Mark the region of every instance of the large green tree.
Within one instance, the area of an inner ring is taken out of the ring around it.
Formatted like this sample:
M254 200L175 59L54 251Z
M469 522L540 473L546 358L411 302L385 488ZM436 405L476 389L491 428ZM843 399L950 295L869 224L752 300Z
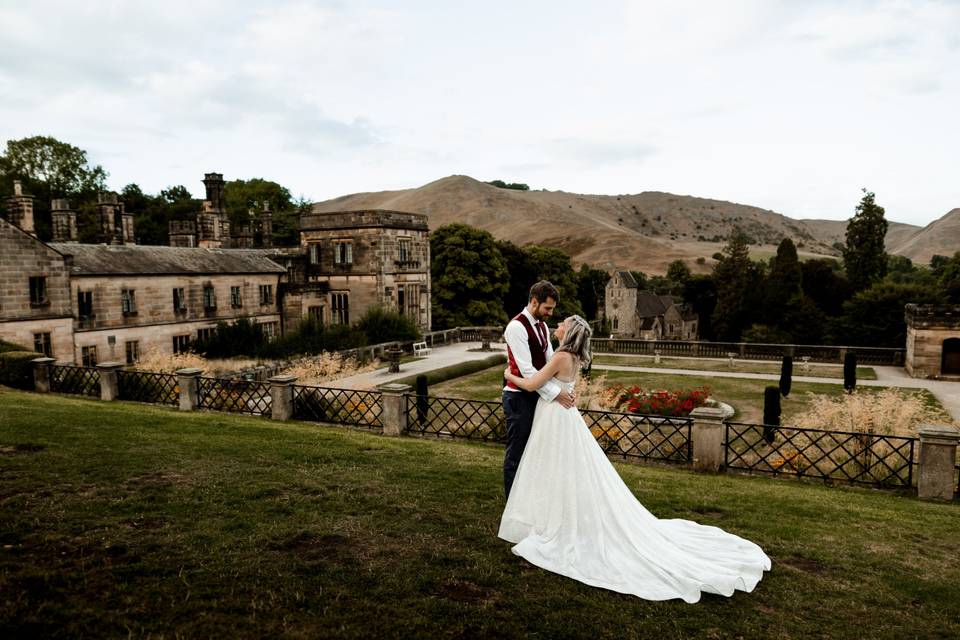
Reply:
M488 232L462 224L457 223L441 227L432 232L430 240L431 257L432 303L433 328L438 329L451 328L459 326L503 325L508 319L502 305L509 277L506 264L492 235Z
M536 281L547 280L557 287L560 297L553 317L558 320L574 314L583 315L584 313L578 298L578 279L568 255L560 249L538 245L531 245L523 247L536 271Z
M584 263L577 273L578 287L578 297L586 319L591 320L597 319L599 310L605 302L605 288L611 276L607 271L593 268Z
M758 298L757 294L762 276L757 267L750 259L747 238L740 229L735 229L713 270L713 277L716 284L717 302L712 315L712 323L715 336L721 341L738 341L744 329L750 324Z
M762 316L767 323L773 325L779 325L784 315L787 304L794 298L802 295L802 273L795 245L790 238L784 238L778 246L777 253L770 261L770 267L765 282Z
M107 172L99 165L89 165L86 151L48 136L33 136L27 138L7 141L5 151L0 157L0 196L11 195L13 180L21 180L25 194L34 196L34 218L36 231L41 239L48 240L51 236L50 201L54 198L68 198L74 208L92 207L98 192L106 189Z
M505 261L509 275L509 280L503 298L503 307L508 316L512 317L528 304L530 287L537 281L537 270L529 254L522 248L507 240L496 241L496 245Z
M830 321L829 330L835 343L859 346L882 347L903 347L905 343L906 327L904 316L904 308L907 303L942 303L945 299L944 293L939 288L915 283L901 283L879 282L864 290L859 292L843 305L843 315Z
M842 271L840 265L836 260L829 258L802 261L800 265L802 274L802 289L805 296L813 301L816 306L828 316L838 316L841 312L843 303L853 295L853 290Z
M260 213L267 204L273 213L274 243L282 245L297 244L297 210L307 204L303 202L295 202L288 189L278 183L260 178L253 178L248 180L233 180L226 183L224 189L225 204L231 223L235 227L239 225L251 225L253 229L259 229Z
M884 248L884 242L888 227L884 208L876 204L874 193L863 188L864 196L856 208L855 214L848 222L846 232L846 244L843 252L844 264L848 279L855 291L860 291L881 280L885 276L887 265L887 255Z

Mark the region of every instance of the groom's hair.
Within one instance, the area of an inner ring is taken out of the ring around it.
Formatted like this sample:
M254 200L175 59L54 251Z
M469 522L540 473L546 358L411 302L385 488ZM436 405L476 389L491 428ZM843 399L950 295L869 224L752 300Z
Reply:
M528 299L536 299L538 303L546 302L548 298L553 298L557 303L560 300L559 293L556 287L548 281L543 280L536 283L531 287L529 297Z

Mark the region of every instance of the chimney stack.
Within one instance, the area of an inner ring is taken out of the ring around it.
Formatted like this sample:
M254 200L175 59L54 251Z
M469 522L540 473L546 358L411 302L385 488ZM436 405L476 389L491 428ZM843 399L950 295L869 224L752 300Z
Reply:
M34 222L34 200L33 196L23 194L22 184L20 180L14 180L14 195L7 198L7 218L10 223L18 227L25 232L35 235Z
M71 209L67 199L53 199L51 203L51 213L53 229L53 242L77 242L78 236L77 231L76 212Z

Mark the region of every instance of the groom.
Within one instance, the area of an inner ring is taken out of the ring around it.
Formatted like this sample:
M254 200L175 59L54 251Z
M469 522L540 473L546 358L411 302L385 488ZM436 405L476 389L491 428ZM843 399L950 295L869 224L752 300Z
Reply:
M544 321L551 316L559 299L559 294L555 286L545 280L531 286L528 305L508 323L504 333L511 372L518 376L531 377L544 366L554 353ZM505 494L508 498L517 469L530 434L538 397L542 397L545 401L556 401L566 408L574 407L575 398L572 393L562 389L557 383L550 381L535 392L525 392L508 381L503 390L503 402L508 439L503 468Z

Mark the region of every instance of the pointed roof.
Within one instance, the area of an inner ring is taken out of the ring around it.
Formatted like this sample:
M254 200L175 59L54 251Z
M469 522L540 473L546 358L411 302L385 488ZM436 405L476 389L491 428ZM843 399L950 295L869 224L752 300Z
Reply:
M638 288L638 284L636 280L633 276L629 271L617 271L618 276L619 275L624 287L627 288Z

